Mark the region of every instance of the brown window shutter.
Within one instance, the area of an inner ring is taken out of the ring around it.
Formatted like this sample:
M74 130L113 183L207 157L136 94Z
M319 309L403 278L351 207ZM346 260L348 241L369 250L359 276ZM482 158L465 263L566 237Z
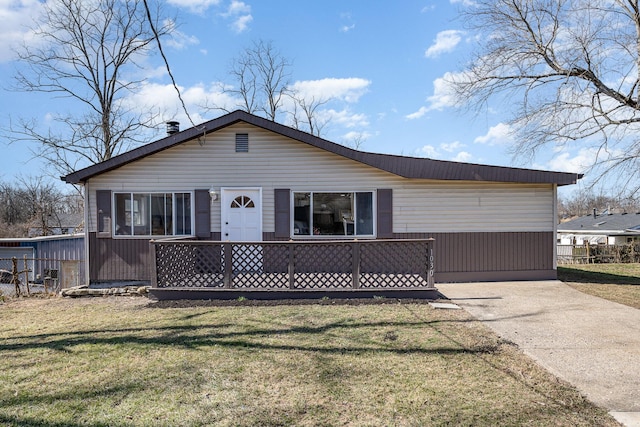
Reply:
M377 189L377 238L393 238L393 195L392 189Z
M197 189L195 192L195 234L198 239L211 239L211 231L210 218L211 206L209 190L203 189Z
M110 238L112 235L112 227L111 190L96 190L96 201L97 223L97 238Z
M275 238L290 238L290 189L275 189L274 192L275 218Z

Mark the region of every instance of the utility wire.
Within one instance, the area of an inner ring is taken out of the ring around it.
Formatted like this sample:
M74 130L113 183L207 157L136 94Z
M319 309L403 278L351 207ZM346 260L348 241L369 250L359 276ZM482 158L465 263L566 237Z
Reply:
M173 86L177 93L179 99L181 103L183 109L188 119L193 127L197 127L187 110L186 105L172 73L169 65L168 60L165 55L162 47L159 35L153 23L152 16L148 5L147 0L143 0L149 24L156 40L161 55L164 61L167 70L172 82Z

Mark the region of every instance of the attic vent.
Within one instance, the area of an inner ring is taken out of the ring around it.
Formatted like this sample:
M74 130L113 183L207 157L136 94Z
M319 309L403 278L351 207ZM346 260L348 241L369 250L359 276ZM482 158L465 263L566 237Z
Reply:
M248 134L236 134L235 151L238 152L248 152L249 150L249 143Z

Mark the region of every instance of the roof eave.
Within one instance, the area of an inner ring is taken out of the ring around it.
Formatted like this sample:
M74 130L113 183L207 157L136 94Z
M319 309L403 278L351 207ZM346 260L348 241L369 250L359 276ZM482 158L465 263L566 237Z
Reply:
M365 152L352 149L249 113L239 110L209 121L200 126L196 126L134 149L105 161L80 170L63 177L63 181L72 184L83 183L97 175L108 172L152 154L156 153L231 125L241 121L350 159L357 162L409 179L423 179L465 181L555 184L559 186L575 184L583 175L574 173L543 171L466 163Z

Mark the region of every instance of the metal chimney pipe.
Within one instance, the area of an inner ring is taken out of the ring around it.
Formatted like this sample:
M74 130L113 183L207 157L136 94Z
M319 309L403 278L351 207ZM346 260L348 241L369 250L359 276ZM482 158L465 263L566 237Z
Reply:
M177 121L170 121L166 122L166 129L167 135L172 135L179 132L179 122Z
M593 208L593 217L594 219L597 218L597 213L596 208Z

